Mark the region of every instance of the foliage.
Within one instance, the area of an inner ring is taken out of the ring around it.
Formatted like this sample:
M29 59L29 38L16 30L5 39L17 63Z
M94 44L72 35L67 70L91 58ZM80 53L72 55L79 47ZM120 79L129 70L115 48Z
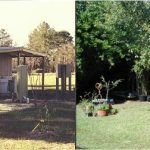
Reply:
M144 49L146 50L141 51L141 55L136 59L135 64L133 70L136 72L138 81L137 83L138 83L139 94L149 95L150 93L150 53L149 49Z
M97 110L102 110L109 111L110 107L109 108L109 104L104 103L100 105L97 107Z
M84 92L86 93L82 96L80 96L81 100L81 102L80 103L82 108L85 113L93 113L94 109L94 106L91 100L90 99L90 94L92 93L88 92Z
M141 56L140 54L139 59L138 58L135 62L134 71L139 75L143 75L141 74L145 71L149 71L150 69L150 52L147 48L147 50L141 52Z
M0 29L0 47L7 47L12 46L12 39L11 39L9 34L7 33L5 29Z
M58 49L56 53L55 55L54 53L54 56L55 60L53 65L55 66L56 64L56 62L62 64L71 64L72 70L73 71L75 71L75 49L73 43L69 42L71 43L64 44L59 48Z
M122 80L121 79L114 81L106 81L104 77L102 75L101 77L101 81L102 81L101 83L97 83L96 82L95 87L98 91L98 95L96 92L90 93L92 92L85 92L84 96L82 96L84 97L80 96L82 102L87 102L91 100L93 101L91 102L97 103L101 101L103 101L101 91L104 87L106 90L106 99L108 99L108 95L110 90L114 89L121 81L122 83ZM100 97L100 101L99 99Z
M106 81L104 77L102 75L101 78L103 87L107 88L106 89L106 99L108 99L108 95L110 90L114 89L121 81L121 79L119 79L115 81Z
M81 101L89 101L91 92L85 92L83 96L80 96Z
M76 4L76 17L77 15L76 24L76 32L77 70L78 79L77 80L78 87L77 92L78 94L84 88L88 89L97 79L99 75L107 75L109 79L114 78L106 74L108 74L114 68L118 66L124 61L130 69L139 67L140 61L144 61L140 57L144 52L149 50L149 34L150 30L149 25L150 3L146 1L110 1L77 1ZM126 74L125 80L126 79L125 83L129 82ZM140 69L143 67L141 65Z
M87 103L87 105L85 107L85 112L88 113L93 113L94 111L94 105L91 103Z
M62 31L58 32L51 28L48 23L44 22L43 22L36 28L33 31L29 36L29 39L28 48L33 50L41 52L47 54L46 62L45 67L47 71L55 71L55 67L57 63L59 63L58 61L60 61L64 63L72 63L74 67L74 47L72 43L72 38L69 32L65 31ZM59 55L59 60L58 59L57 55L58 57Z
M110 110L110 114L114 114L118 113L118 110L114 108L113 108L111 109Z
M121 79L114 81L109 81L111 80L107 81L105 80L104 76L101 76L101 80L102 82L101 83L97 83L96 82L95 87L98 91L98 94L96 94L91 98L93 99L94 98L98 98L100 95L101 100L102 99L102 95L101 92L102 88L105 88L106 90L106 99L108 99L108 95L110 90L115 89L113 88L117 87L117 85L121 82L123 81Z
M96 110L103 110L108 111L106 112L110 115L113 115L119 112L118 111L117 109L112 107L112 105L107 103L102 103L104 104L99 104L96 108Z

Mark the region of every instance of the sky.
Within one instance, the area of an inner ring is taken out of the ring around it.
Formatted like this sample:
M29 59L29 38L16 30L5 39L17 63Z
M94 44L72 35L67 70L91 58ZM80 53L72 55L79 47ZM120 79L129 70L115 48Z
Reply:
M74 40L75 36L75 4L74 0L26 0L22 1L0 1L0 29L3 28L9 33L15 44L15 46L26 46L28 42L28 36L38 25L44 21L48 23L49 24L51 28L53 28L57 31L65 30L69 32L73 38Z

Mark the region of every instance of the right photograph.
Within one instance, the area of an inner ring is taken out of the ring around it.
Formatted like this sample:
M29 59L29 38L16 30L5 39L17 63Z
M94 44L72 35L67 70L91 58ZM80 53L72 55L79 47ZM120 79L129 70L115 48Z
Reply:
M76 1L76 78L76 98L77 102L76 111L76 149L87 149L91 150L100 149L150 149L150 90L150 1Z

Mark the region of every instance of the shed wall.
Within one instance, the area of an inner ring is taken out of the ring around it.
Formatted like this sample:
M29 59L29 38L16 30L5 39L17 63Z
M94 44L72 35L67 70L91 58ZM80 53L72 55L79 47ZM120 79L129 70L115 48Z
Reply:
M9 55L1 54L0 55L0 76L11 76L12 74L12 59Z

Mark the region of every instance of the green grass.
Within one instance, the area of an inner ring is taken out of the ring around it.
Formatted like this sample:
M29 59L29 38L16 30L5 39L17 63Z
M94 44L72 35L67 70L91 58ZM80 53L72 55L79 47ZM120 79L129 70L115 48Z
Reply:
M77 148L90 149L92 150L97 149L111 149L109 150L116 149L149 149L150 147L150 103L146 102L127 102L123 104L114 105L113 107L118 109L119 111L118 115L113 115L105 117L86 117L83 112L81 108L80 103L77 107L77 132L76 136L77 142Z
M42 74L40 73L33 73L33 74L28 76L28 85L34 85L32 86L37 85L42 85ZM55 88L56 84L56 74L54 73L45 73L45 80L44 84L52 87L49 88L51 89L55 89L56 87ZM72 73L72 87L76 86L75 85L75 73ZM67 79L67 86L68 84L68 77ZM61 81L60 79L60 83L61 85Z
M3 150L58 150L62 149L63 150L74 150L74 146L75 147L73 143L63 144L65 143L58 143L54 142L52 143L48 143L44 141L40 140L36 141L38 140L22 140L6 139L0 139L0 149Z

